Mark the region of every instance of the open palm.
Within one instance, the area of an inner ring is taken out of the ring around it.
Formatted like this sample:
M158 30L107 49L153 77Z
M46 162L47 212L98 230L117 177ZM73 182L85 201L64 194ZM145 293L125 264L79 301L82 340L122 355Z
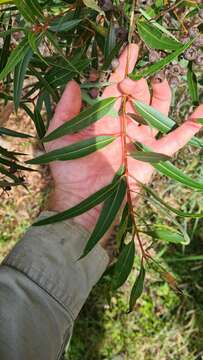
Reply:
M122 149L120 135L116 140L105 148L85 157L78 159L69 161L55 162L50 165L55 187L51 200L51 209L58 211L63 211L75 205L111 182L114 175L121 165L122 159ZM135 112L131 102L132 99L140 100L152 106L167 115L169 111L171 102L171 90L166 80L160 83L153 82L152 85L153 92L151 96L146 79L135 81L125 77L126 63L128 57L128 69L130 73L135 66L138 56L138 45L132 44L128 49L126 48L120 57L120 64L116 72L111 75L110 84L105 90L102 97L106 98L114 96L118 98L115 106L118 111L121 107L122 95L128 95L127 108L127 113L131 113ZM147 145L155 151L163 153L168 155L172 155L187 143L194 134L200 130L201 126L195 122L195 119L203 117L203 105L200 105L184 124L169 134L158 140L155 139L156 132L146 125L140 125L129 118L127 120L127 140L132 139ZM44 145L47 152L94 136L120 134L120 119L109 116L106 116L78 134L68 135ZM75 81L69 82L57 107L55 114L51 122L47 133L51 132L55 129L79 114L82 102L80 88ZM128 161L129 181L131 189L135 191L133 200L135 206L137 199L136 193L139 187L135 179L143 183L148 183L153 172L152 165L138 161L129 157ZM94 225L98 217L100 206L91 210L87 213L77 217L77 222L90 230Z

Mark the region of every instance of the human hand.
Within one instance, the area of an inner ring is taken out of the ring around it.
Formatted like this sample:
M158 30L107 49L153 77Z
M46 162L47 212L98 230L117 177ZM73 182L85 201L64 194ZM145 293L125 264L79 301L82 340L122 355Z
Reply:
M115 134L119 136L114 142L103 149L82 158L70 161L64 161L51 163L50 166L55 188L50 200L49 209L59 212L63 211L75 205L111 182L115 173L119 168L122 162L122 150L120 132L120 122L119 115L116 119L109 116L106 116L79 133L71 135L66 135L61 138L45 144L45 148L47 152L69 145L75 142L99 135L110 135ZM132 44L128 49L126 48L120 57L120 64L116 71L111 76L109 81L114 84L108 86L105 90L102 97L106 98L114 96L118 98L115 106L118 111L121 106L122 96L127 95L126 113L136 113L131 102L132 99L140 100L151 105L166 115L168 115L171 101L171 91L167 79L160 83L152 82L152 96L150 93L146 79L135 81L125 77L127 57L129 62L127 71L131 72L136 64L139 50L137 44ZM195 119L203 117L203 105L200 105L184 124L158 141L155 139L156 131L145 125L138 126L132 119L127 118L127 125L126 132L128 137L126 142L130 142L129 138L148 146L155 151L168 155L172 155L185 145L200 129L201 125L195 122ZM55 114L51 122L47 133L51 132L58 127L75 116L79 114L82 105L80 87L76 82L70 81L67 86L59 103L57 106ZM137 206L139 187L138 182L149 183L154 168L149 164L128 157L128 183L132 191L133 205ZM100 205L84 214L75 218L74 221L91 230L96 223L100 209Z

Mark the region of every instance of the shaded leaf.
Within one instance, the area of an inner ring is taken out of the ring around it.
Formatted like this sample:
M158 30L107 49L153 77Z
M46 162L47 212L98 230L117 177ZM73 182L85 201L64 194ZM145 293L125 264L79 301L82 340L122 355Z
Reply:
M12 130L7 128L1 127L0 128L0 133L1 135L5 135L13 137L24 138L31 138L34 136L27 134L15 131Z
M203 216L203 212L199 213L194 213L184 212L175 208L174 208L167 203L156 194L151 188L146 186L147 185L142 184L142 186L146 191L149 194L160 204L165 208L166 208L171 211L177 215L181 217L199 218L202 218Z
M144 286L145 274L145 269L143 265L143 263L141 263L141 266L140 271L138 275L137 279L136 279L134 284L130 295L129 308L129 312L133 311L134 307L136 303L136 302L141 295L143 291Z
M82 257L86 256L93 248L102 237L105 234L112 224L117 215L122 204L126 193L126 182L125 178L122 178L119 182L119 183L116 190L105 202L100 214L99 218L95 227L85 247Z
M23 58L15 68L14 75L14 80L13 84L14 90L14 100L15 110L17 111L18 108L20 103L21 93L22 95L23 84L28 65L33 55L33 53L31 49L28 49Z
M45 219L39 221L33 224L33 226L39 226L53 223L58 222L74 217L78 216L86 212L102 202L107 199L111 196L117 191L119 183L119 177L109 185L106 186L92 195L91 195L80 203L73 207L63 212L57 214Z
M71 120L67 122L66 122L51 133L46 136L43 140L43 142L47 142L68 134L72 134L77 132L87 127L95 122L99 120L104 116L108 114L108 113L115 103L116 99L116 98L112 97L110 98L98 101L96 104L91 107L84 110L78 115Z
M142 40L150 47L155 49L164 50L175 50L180 48L181 47L181 43L163 34L163 32L154 26L148 23L143 21L139 21L137 25L138 29L138 32Z
M199 103L199 99L197 83L197 78L192 68L192 62L189 62L188 66L187 77L187 81L190 94L192 101L194 105L198 105Z
M128 244L124 246L121 252L117 262L116 262L114 270L113 287L115 290L123 285L124 283L128 277L133 267L134 260L135 254L135 246L134 239L132 239Z
M49 31L50 30L54 32L59 32L68 31L76 27L82 20L83 19L75 19L71 20L69 19L67 20L65 16L62 16L58 19L54 20L49 27Z
M133 80L138 80L144 77L152 76L153 75L161 70L166 66L169 64L179 56L190 47L194 40L195 39L190 40L190 41L179 48L172 53L168 55L164 58L149 66L140 70L134 71L130 74L128 76Z
M21 42L11 53L8 59L8 61L6 65L0 74L0 81L4 79L15 67L22 59L25 55L27 52L29 48L29 45L26 37Z

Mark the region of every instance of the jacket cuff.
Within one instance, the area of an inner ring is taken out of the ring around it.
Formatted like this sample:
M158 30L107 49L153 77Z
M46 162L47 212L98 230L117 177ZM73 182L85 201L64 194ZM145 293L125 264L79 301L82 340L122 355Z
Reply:
M105 270L109 262L109 258L105 250L98 244L95 247L84 259L77 260L82 254L86 243L90 235L86 229L70 220L67 220L62 222L54 224L37 227L31 227L26 233L21 241L16 245L8 256L4 259L3 264L11 267L23 273L47 292L51 296L61 304L72 316L75 319L86 300L92 288L97 282ZM47 211L40 214L39 219L43 219L56 213L55 212Z

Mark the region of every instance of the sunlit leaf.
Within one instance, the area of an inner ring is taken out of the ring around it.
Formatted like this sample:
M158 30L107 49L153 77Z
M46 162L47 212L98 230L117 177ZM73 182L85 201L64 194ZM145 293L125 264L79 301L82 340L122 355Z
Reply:
M128 75L132 80L138 80L144 77L152 76L153 75L161 70L166 66L169 64L184 52L190 47L194 40L195 39L190 40L190 41L179 48L172 53L171 53L164 58L160 60L155 63L140 70L136 70L132 72L132 73Z
M137 151L136 152L132 152L131 151L130 156L137 160L153 164L156 164L160 162L161 161L165 161L170 159L170 157L164 154L154 152L144 151L146 152Z
M142 40L150 47L155 49L164 50L175 50L180 48L181 47L181 43L163 34L163 32L151 24L143 21L139 21L137 25L139 34Z
M145 231L145 233L155 239L159 239L165 241L169 243L182 244L186 243L185 242L184 236L179 232L174 230L174 229L167 226L156 225L158 226L154 226L152 230L149 230Z
M153 26L157 28L167 35L168 36L172 38L177 41L178 41L174 35L163 26L159 23L154 20L152 20L152 18L144 9L140 8L139 10L142 15L148 20L150 20L150 23L154 25ZM162 1L164 0L160 0Z
M88 155L108 145L114 141L116 137L108 136L99 136L93 138L87 139L73 144L50 152L40 156L34 159L27 161L28 164L41 164L48 163L54 161L58 161L71 160L83 157Z
M150 126L151 126L163 133L168 133L175 125L176 127L176 122L159 111L153 107L144 103L144 102L136 100L134 103L135 105L136 110ZM190 144L197 147L203 147L203 143L202 139L199 139L195 137L194 137L189 141L189 145ZM136 118L135 119L137 122Z
M83 129L87 127L95 122L99 120L104 116L108 114L108 113L115 103L116 99L116 98L113 97L98 101L96 104L91 107L84 110L78 115L71 120L67 122L66 122L51 133L46 136L42 141L47 142L68 134L72 134L78 132Z
M141 266L140 271L138 275L137 279L136 279L134 284L130 295L129 308L129 312L133 311L134 307L136 303L136 302L141 295L143 291L144 286L145 274L145 269L142 262Z
M103 12L99 6L98 6L96 1L94 0L83 0L83 3L88 7L100 13L104 13Z
M135 253L135 246L134 239L132 239L128 244L124 246L118 259L118 260L115 265L114 271L113 284L113 288L116 289L122 286L127 279L132 269L134 261Z
M195 189L193 190L203 191L203 183L201 183L197 181L194 180L185 174L179 169L173 165L173 164L168 161L164 162L166 163L153 164L153 165L155 168L156 169L164 175L169 177L181 183L190 188Z

